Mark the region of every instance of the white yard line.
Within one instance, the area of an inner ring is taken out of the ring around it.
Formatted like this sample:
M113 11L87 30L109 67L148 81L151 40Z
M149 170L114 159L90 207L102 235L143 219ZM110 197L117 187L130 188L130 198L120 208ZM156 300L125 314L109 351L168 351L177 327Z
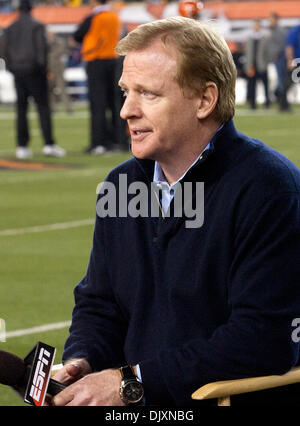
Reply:
M18 175L9 176L9 173L2 174L0 182L0 185L15 184L32 182L36 182L37 178L36 173L39 173L38 178L38 182L44 181L51 180L61 179L63 174L67 178L87 177L95 175L99 175L102 171L98 169L87 169L75 170L59 169L55 170L54 169L55 173L48 173L44 174L44 170L42 175L39 171L35 171L34 173L28 174L28 171L22 170L18 171ZM21 172L25 172L20 175ZM95 190L96 192L96 185Z
M47 225L43 225L30 227L10 229L0 231L0 237L20 235L31 233L37 233L56 230L63 230L71 228L75 228L83 226L86 226L94 224L95 219L85 219L83 220L73 221L60 223L56 223Z
M65 322L60 322L48 324L43 325L25 329L21 329L13 331L8 332L7 331L5 335L6 339L16 337L20 337L26 335L34 334L44 332L56 330L66 328L70 326L71 322L72 321L63 321Z
M91 177L95 176L96 182L102 182L99 177L102 174L101 169L96 169L74 170L60 169L54 170L50 170L51 172L55 171L55 173L47 173L50 171L42 171L43 173L38 172L40 171L35 171L29 174L28 171L21 170L15 175L10 176L10 173L2 173L0 181L0 185L15 184L22 184L34 182L49 181L60 179L62 179L62 176L67 179L87 177ZM97 185L95 183L95 194ZM36 174L36 173L38 173L38 179Z

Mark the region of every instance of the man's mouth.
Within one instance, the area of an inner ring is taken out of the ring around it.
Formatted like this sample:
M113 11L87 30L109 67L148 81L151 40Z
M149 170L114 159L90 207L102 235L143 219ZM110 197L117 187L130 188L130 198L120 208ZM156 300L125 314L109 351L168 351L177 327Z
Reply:
M147 129L130 129L131 137L134 139L141 139L145 136L151 132L151 130Z

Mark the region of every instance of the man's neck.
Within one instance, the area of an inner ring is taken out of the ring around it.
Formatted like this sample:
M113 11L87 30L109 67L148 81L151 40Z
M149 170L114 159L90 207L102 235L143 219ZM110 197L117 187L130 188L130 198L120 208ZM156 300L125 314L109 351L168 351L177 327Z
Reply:
M210 142L216 133L220 126L220 123L215 123L215 125L207 127L203 127L201 130L201 142L197 141L197 144L192 144L187 152L183 155L179 154L174 161L165 162L164 160L158 161L169 184L171 184L178 181L180 178L189 168L201 154L205 149L205 148Z

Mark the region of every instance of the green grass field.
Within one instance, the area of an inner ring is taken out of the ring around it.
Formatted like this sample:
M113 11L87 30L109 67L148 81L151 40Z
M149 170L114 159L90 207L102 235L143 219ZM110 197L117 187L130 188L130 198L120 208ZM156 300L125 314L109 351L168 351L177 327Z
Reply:
M30 114L32 139L31 147L34 152L33 162L41 162L56 166L61 165L66 167L46 170L26 170L2 169L0 164L0 189L1 199L0 210L0 318L5 320L8 334L14 331L49 324L70 321L73 303L73 288L85 273L91 247L93 227L92 222L95 214L96 188L111 168L128 158L130 154L106 154L100 157L83 156L82 151L88 144L88 114L84 106L76 107L74 115L67 115L61 111L54 116L54 129L57 143L68 151L68 155L62 159L45 159L41 154L42 143L35 111ZM235 124L239 130L251 136L259 138L285 155L300 167L300 107L295 107L292 114L278 114L275 109L265 112L261 109L254 113L249 112L244 108L238 109ZM23 358L39 339L57 348L56 364L60 362L64 343L68 333L68 327L61 329L22 335L17 337L7 337L6 342L0 342L0 349L11 351ZM12 107L0 107L0 160L15 160L14 123L14 115ZM11 389L0 384L0 406L15 405L24 405ZM67 224L61 229L51 230L45 226L60 223ZM87 224L82 221L89 220Z

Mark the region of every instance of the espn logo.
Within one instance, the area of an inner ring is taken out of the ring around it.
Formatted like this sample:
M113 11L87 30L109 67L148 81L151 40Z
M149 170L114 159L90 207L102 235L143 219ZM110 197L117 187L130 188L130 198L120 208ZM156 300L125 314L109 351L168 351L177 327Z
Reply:
M50 373L52 366L55 354L55 349L50 346L43 343L39 342L36 347L35 354L31 369L30 377L26 391L24 401L29 403L33 405L40 406L44 404L44 402L50 378Z
M0 318L0 342L6 342L6 329L5 320Z

